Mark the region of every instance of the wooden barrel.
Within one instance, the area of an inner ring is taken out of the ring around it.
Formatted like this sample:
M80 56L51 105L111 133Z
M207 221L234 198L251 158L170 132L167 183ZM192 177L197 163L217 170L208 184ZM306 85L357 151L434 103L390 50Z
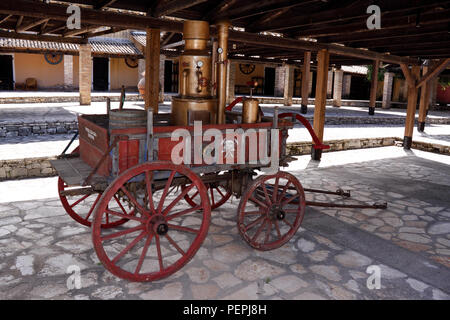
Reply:
M109 129L122 129L143 127L147 127L147 111L140 109L115 109L110 111L109 116Z

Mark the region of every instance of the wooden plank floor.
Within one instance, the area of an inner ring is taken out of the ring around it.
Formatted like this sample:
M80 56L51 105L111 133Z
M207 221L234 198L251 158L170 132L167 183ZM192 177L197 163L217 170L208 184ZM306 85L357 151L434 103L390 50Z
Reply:
M85 180L93 170L90 166L81 160L81 158L71 158L69 159L64 159L54 160L50 161L51 165L54 167L58 174L64 181L68 186L81 186ZM106 177L98 176L100 175L95 174L92 179L92 181L97 183L106 181Z

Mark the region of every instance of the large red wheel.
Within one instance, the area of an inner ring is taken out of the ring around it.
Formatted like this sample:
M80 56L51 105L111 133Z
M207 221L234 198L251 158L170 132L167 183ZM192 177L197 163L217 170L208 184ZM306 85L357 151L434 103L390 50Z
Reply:
M281 171L273 175L261 176L254 180L243 195L238 208L238 229L240 234L247 243L254 248L265 251L275 249L280 247L290 240L299 228L303 219L305 211L305 197L303 188L297 178L288 173Z
M210 224L211 210L206 187L198 176L187 167L166 162L154 162L138 165L129 169L116 178L113 182L105 191L96 208L92 230L92 236L95 250L99 259L110 272L121 278L133 281L154 281L168 276L174 273L190 261L200 247L205 238ZM118 192L122 192L135 208L135 215L130 217L114 210L108 209L109 203L114 201L113 197ZM131 219L129 223L114 230L101 228L101 222L107 214ZM187 207L184 201L179 201L191 190L199 191L200 204L194 207ZM181 180L186 184L186 188L178 194L174 193Z
M58 192L60 200L66 212L76 221L84 226L91 227L93 216L93 212L102 194L101 192L97 193L90 193L85 195L67 196L62 193L64 191L70 190L70 188L59 176L58 183ZM102 228L110 228L115 227L129 221L128 219L119 219L116 217L108 215L105 218L102 224ZM121 202L121 201L117 195L115 197L115 203L114 207L119 207L124 212L126 212L124 208L125 204ZM79 147L78 147L72 151L72 155L79 152Z
M205 184L209 198L210 198L211 208L213 210L218 208L224 204L230 198L232 194L231 190L229 190L216 182L213 182ZM199 192L191 192L193 191L187 193L184 197L188 204L194 207L198 205L199 196ZM182 189L183 190L187 187L183 185Z

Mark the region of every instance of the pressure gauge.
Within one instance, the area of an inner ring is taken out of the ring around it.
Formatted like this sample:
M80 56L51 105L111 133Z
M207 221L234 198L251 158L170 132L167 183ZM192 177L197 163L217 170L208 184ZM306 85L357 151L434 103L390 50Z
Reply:
M223 50L220 46L217 50L218 53L221 54L223 53Z
M197 63L197 67L200 68L203 66L203 61L198 61Z

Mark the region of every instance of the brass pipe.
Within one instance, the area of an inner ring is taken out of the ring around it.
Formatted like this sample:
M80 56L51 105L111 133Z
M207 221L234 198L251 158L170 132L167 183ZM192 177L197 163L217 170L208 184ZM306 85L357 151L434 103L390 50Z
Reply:
M203 74L199 69L197 72L197 92L201 93L202 91L202 85L201 80L203 76Z
M217 89L218 99L217 122L219 124L224 124L225 122L226 93L227 77L227 63L229 63L228 58L228 41L230 22L228 21L222 21L217 23L218 31L218 70Z
M188 74L188 70L184 70L182 74L183 76L183 83L181 87L181 93L180 91L181 96L186 96L187 92L187 82Z

